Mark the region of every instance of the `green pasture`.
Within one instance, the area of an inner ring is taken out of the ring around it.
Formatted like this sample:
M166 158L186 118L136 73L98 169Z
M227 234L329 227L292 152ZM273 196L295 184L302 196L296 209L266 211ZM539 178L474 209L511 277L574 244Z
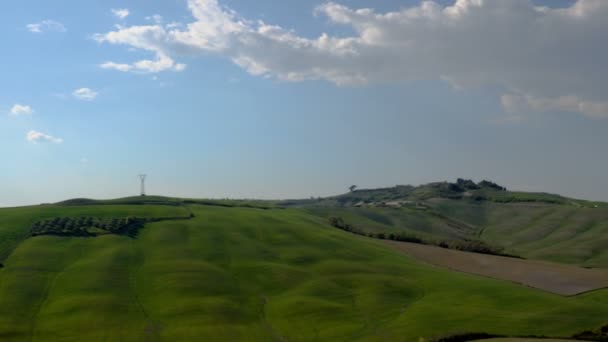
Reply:
M582 330L599 328L608 318L608 292L598 291L578 297L567 298L504 282L444 270L421 264L387 248L378 241L354 235L329 227L323 218L295 209L263 209L191 205L195 218L189 220L160 222L146 225L136 238L113 235L85 238L42 236L28 239L24 230L32 220L55 216L175 216L186 208L171 206L103 206L36 207L0 210L0 231L3 251L7 256L0 271L0 340L125 341L197 341L414 341L463 332L480 331L497 334L569 336Z

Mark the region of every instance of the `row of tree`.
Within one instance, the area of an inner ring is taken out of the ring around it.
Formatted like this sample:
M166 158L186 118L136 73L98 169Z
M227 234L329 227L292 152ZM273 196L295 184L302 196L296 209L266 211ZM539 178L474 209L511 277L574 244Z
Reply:
M409 235L397 233L398 234L393 233L387 234L381 232L377 233L371 232L366 232L353 226L353 225L346 223L342 218L338 217L330 217L329 220L330 225L336 228L352 233L359 235L364 236L380 239L387 239L397 241L417 243L424 244L425 242L421 239L417 237Z
M113 218L79 217L75 218L69 217L57 217L39 221L33 224L30 229L31 236L48 235L73 236L93 236L98 235L99 230L105 231L112 234L134 236L147 220L135 217Z
M434 241L424 240L415 236L402 233L393 233L387 234L380 232L367 232L350 224L345 222L341 217L329 217L329 224L334 227L354 234L385 240L386 239L396 241L408 242L428 245L432 245L444 248L477 253L495 255L519 258L521 257L504 253L502 248L490 245L483 241L471 239L438 241Z

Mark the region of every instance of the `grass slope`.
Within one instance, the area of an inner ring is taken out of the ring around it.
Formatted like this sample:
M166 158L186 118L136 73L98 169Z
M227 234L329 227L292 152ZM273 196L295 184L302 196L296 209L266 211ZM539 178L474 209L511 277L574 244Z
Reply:
M469 239L482 240L492 246L503 247L506 253L531 259L535 259L593 267L608 268L608 218L608 206L593 207L568 204L533 202L502 203L487 201L459 200L435 198L423 202L427 209L379 207L345 207L307 206L302 209L321 218L340 217L346 222L367 233L403 233L430 241Z
M507 203L503 204L486 202L478 203L465 201L439 200L434 203L434 209L446 215L468 222L479 227L479 237L483 240L506 247L509 252L529 258L539 259L595 267L608 267L608 251L605 247L608 243L608 207L600 207L596 208L540 203Z
M71 207L59 205L41 205L37 206L14 208L0 208L0 263L4 260L19 243L28 237L29 229L33 223L44 219L64 216L69 217L80 217L84 216L105 217L118 217L135 216L144 218L185 216L189 214L186 209L179 207L175 207L160 205L144 205L140 206L126 205L90 206L85 206Z
M23 240L5 261L5 268L0 269L0 340L63 340L67 341L124 340L212 340L216 341L257 340L417 341L421 337L430 337L468 331L480 331L512 335L541 334L567 336L582 330L596 328L603 324L608 313L608 292L600 291L573 298L566 298L504 282L433 268L408 259L377 241L356 236L331 228L321 219L298 210L266 210L193 205L194 219L186 221L170 221L148 224L135 239L112 235L88 238L42 236ZM117 211L144 210L130 215L160 215L159 211L183 209L136 206L128 207L93 206L11 209L12 221L4 216L2 232L17 232L29 220L43 216L94 215L118 216Z
M304 208L307 212L326 219L330 217L340 217L347 223L353 224L357 228L361 229L367 233L405 233L410 236L414 236L429 240L433 240L439 238L446 239L462 239L476 234L478 228L461 221L456 220L434 214L426 210L419 210L412 208L363 207L337 207L333 208L323 207L312 207L310 208Z

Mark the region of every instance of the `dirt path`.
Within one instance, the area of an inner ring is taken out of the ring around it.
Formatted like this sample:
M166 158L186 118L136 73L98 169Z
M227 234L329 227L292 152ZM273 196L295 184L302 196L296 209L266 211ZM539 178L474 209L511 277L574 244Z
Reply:
M597 289L608 287L608 270L600 269L589 269L573 266L547 262L504 257L451 250L433 246L393 241L386 241L387 244L414 258L430 264L454 270L508 281L536 288L557 294L569 296Z

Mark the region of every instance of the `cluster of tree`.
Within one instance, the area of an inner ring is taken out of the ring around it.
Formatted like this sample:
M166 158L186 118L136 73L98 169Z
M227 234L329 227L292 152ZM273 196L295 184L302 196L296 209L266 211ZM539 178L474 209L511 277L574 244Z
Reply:
M502 191L506 191L507 189L493 182L485 180L482 181L478 183L478 185L483 188L490 188L496 190Z
M147 219L133 217L117 218L74 217L76 218L66 217L57 217L36 222L31 227L30 232L32 236L47 235L72 236L93 236L98 235L95 230L102 230L112 234L122 235L135 236L140 228L142 228Z
M413 236L401 233L392 233L388 234L380 232L367 232L352 225L346 222L340 217L329 217L329 224L334 227L358 235L385 240L389 240L415 243L419 244L432 245L444 248L483 254L520 258L519 256L504 253L502 248L496 247L488 244L480 240L467 239L461 240L439 241L429 241Z
M578 340L591 341L608 342L608 324L595 331L589 331L589 330L576 334L571 338Z
M465 190L475 190L480 189L480 186L478 185L473 181L469 179L466 179L458 178L456 184L456 185Z
M463 333L455 335L439 338L431 341L436 342L464 342L478 340L495 338L504 337L503 335L490 334L486 333Z
M482 333L459 333L459 334L433 339L431 339L431 342L461 342L483 340L497 338L505 338L509 337L505 335ZM608 324L595 331L586 331L576 334L569 338L566 339L570 340L591 341L604 342L608 342ZM521 338L523 339L546 340L567 340L564 338L551 337L543 335L528 335L524 336L518 336L517 339Z
M465 189L459 185L455 183L445 182L440 182L438 183L432 183L432 186L439 190L440 196L446 198L461 198L464 191L465 193Z
M368 236L368 234L363 231L356 228L352 225L345 222L344 221L341 217L330 217L329 220L329 224L334 227L339 229L359 235Z
M457 193L461 193L470 190L489 189L501 191L506 191L507 189L491 181L483 180L481 182L477 183L469 179L458 178L456 183L445 182L439 183L434 183L435 187L437 187L442 194L448 196L446 195Z
M423 240L414 236L410 236L410 235L390 233L390 234L381 233L366 232L353 226L353 225L346 223L342 218L338 217L329 217L329 224L334 227L339 229L359 235L380 239L385 240L385 239L397 241L417 243L422 244L426 244Z
M462 240L439 241L436 245L443 248L470 252L484 254L503 256L519 258L521 257L509 254L503 252L503 248L498 247L490 245L483 241L479 240L467 239Z

